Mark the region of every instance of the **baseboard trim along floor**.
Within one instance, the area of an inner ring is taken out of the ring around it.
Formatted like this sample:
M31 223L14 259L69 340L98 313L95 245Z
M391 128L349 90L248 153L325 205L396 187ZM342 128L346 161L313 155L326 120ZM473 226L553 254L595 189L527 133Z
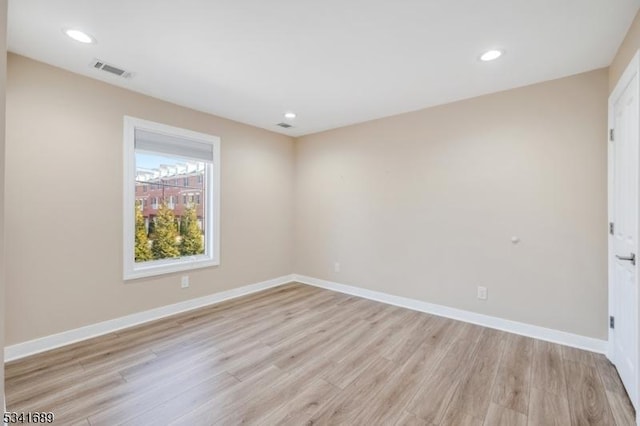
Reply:
M562 331L477 313L390 294L324 280L297 274L294 274L294 280L297 282L365 298L376 301L435 315L470 323L559 344L604 354L607 352L607 341Z
M15 360L77 342L187 311L192 310L293 282L297 282L422 312L483 326L551 342L599 353L606 353L607 341L524 323L509 320L390 294L324 280L297 274L292 274L265 281L141 312L59 333L5 347L4 352L6 362Z
M228 290L141 312L55 334L5 347L4 352L5 362L12 361L73 343L163 318L180 313L196 309L254 293L294 281L292 274Z

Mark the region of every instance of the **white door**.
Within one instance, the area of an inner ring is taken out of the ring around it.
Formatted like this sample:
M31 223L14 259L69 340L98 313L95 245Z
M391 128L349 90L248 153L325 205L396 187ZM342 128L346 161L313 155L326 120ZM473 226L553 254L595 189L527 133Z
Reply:
M609 99L610 140L609 145L609 210L610 222L609 261L610 314L612 317L610 327L610 356L618 371L633 404L637 409L638 375L638 264L637 260L638 252L639 193L638 170L640 161L639 152L639 130L640 126L638 56L637 54L629 68L623 76Z

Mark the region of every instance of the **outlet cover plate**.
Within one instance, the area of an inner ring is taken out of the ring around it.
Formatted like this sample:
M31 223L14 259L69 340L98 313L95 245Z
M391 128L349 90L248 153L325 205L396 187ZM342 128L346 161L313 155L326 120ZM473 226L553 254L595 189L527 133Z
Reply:
M482 286L478 286L477 291L477 298L481 300L486 300L488 295L488 292L487 287Z

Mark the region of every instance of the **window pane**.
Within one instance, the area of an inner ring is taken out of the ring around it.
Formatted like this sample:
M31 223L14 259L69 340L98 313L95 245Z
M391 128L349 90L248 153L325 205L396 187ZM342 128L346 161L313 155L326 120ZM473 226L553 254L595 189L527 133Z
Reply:
M193 193L206 194L205 180L206 162L197 160L186 160L182 157L174 157L170 155L135 151L136 171L136 194L146 193L150 203L142 202L136 207L135 234L135 261L136 263L204 254L206 250L204 233L205 203L195 203Z

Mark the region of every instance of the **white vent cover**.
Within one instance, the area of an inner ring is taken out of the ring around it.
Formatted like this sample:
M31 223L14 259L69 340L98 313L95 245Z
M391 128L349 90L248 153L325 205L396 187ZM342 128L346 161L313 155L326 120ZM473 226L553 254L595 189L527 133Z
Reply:
M90 65L91 67L111 74L123 78L131 78L134 74L123 69L107 63L104 61L98 59L94 59Z

